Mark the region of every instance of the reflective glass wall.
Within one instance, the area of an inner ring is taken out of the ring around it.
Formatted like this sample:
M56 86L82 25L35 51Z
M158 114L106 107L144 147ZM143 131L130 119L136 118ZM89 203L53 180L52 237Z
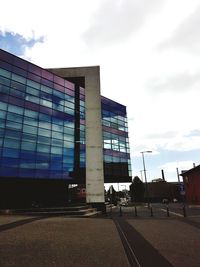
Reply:
M128 134L127 115L126 111L126 107L109 99L102 97L102 119L103 129L104 165L104 169L105 175L107 182L131 182L131 171L130 154Z
M80 182L84 183L85 177L85 92L84 88L59 77L50 72L1 50L0 51L0 177L12 177L42 179L64 179L71 183ZM102 118L103 130L104 164L105 182L131 182L130 157L126 111L126 107L102 96Z
M74 165L74 134L75 92L73 84L45 70L12 55L0 50L0 176L3 177L37 178L62 179L71 179Z

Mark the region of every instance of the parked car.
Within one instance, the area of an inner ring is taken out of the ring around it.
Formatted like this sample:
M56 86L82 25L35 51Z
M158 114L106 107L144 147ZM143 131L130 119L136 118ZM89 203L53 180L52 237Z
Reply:
M118 203L122 206L127 206L128 204L128 200L125 198L120 198L120 203Z

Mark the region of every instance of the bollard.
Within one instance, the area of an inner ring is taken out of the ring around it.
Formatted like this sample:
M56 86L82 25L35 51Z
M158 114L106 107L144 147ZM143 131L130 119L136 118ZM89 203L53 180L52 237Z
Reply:
M122 216L122 208L120 204L119 216Z
M151 215L149 216L153 217L153 210L151 205L150 207L150 211Z
M135 213L135 217L137 217L137 207L136 206L134 207Z
M168 205L166 206L167 212L167 217L169 217L169 209Z
M184 203L183 208L183 216L186 217L186 208Z

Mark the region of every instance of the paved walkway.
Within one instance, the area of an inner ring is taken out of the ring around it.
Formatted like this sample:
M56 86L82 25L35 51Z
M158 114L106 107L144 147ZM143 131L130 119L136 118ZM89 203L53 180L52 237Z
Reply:
M174 217L167 218L166 216L154 217L134 217L133 214L123 213L121 217L118 209L112 209L112 218L109 213L107 217L89 218L50 217L48 218L40 217L16 216L0 215L0 267L14 266L21 267L66 267L74 266L72 267L118 266L127 267L125 266L163 267L167 266L194 267L200 266L200 257L199 253L200 245L200 234L199 221L196 220L196 225L191 225L187 220Z

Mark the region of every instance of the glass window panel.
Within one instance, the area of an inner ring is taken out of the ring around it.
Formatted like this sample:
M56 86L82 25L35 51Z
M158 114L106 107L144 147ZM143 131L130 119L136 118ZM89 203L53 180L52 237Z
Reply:
M38 134L43 136L50 137L51 136L51 132L52 131L48 130L42 128L38 128Z
M44 92L40 92L40 97L43 99L47 100L52 101L52 95Z
M24 99L25 95L25 93L17 90L16 89L12 89L11 87L10 91L10 95L15 96L19 98L20 98Z
M11 87L14 89L21 91L25 91L26 90L26 86L23 84L19 83L15 81L11 81Z
M124 147L120 147L120 152L122 152L126 153L126 148Z
M22 138L23 141L35 142L36 138L36 135L29 134L25 133L23 133Z
M44 85L41 85L41 91L45 92L49 94L52 94L52 90L53 92L52 88L48 87Z
M51 138L43 136L37 136L37 139L38 143L49 144L50 144L51 140Z
M55 117L52 118L52 123L57 124L62 126L63 124L63 120Z
M49 101L44 99L40 99L40 105L47 106L45 107L52 108L52 102ZM38 98L38 100L39 100L39 99Z
M0 129L0 138L3 138L5 133L5 130L4 129Z
M2 165L5 167L9 167L7 168L12 167L10 168L14 167L12 168L17 168L19 163L19 160L16 158L6 158L6 157L2 159Z
M8 111L11 112L19 114L21 114L22 116L23 112L23 108L21 108L17 106L12 105L8 105Z
M68 152L73 150L70 150L74 148L74 143L73 142L65 141L64 142L64 152L66 152L66 154L70 153Z
M52 131L52 137L58 139L63 139L63 134L58 132Z
M62 154L62 147L58 147L52 146L51 149L51 153L54 154Z
M55 108L54 106L54 109L58 110L62 112L64 112L64 106L60 105L59 105Z
M50 146L42 144L38 144L37 146L37 150L38 152L49 153L50 151Z
M37 169L49 169L49 163L47 162L38 162L35 164L36 168Z
M32 134L36 134L37 132L37 127L35 127L27 125L23 125L23 132L29 133Z
M56 90L53 90L53 95L61 99L64 99L65 97L64 93L61 92Z
M6 123L6 127L7 127L20 130L22 128L22 124L13 122L11 121L7 121Z
M63 144L63 141L61 140L52 138L51 141L52 146L61 146L62 148Z
M4 138L4 147L12 148L16 148L16 149L20 147L20 143L18 140L18 142L14 139Z
M39 115L39 120L42 121L51 122L51 117L48 115L41 113Z
M28 159L32 160L36 158L36 154L35 151L27 151L23 150L25 151L21 150L20 156L21 158L22 160L22 158L26 160Z
M72 135L64 134L64 140L73 142L74 140L74 136Z
M105 120L103 120L103 125L110 127L110 122Z
M52 124L52 130L60 132L63 132L63 126L58 125L56 124Z
M112 156L106 155L104 155L104 161L107 162L112 162Z
M6 78L10 78L11 76L11 72L8 71L4 69L0 68L0 75L6 77Z
M81 138L85 138L85 132L81 131L80 132L80 136Z
M37 89L40 89L40 84L35 82L31 80L28 80L27 78L27 85Z
M31 87L27 86L26 91L27 93L35 96L39 97L40 93L40 91Z
M32 118L24 116L24 124L30 125L33 126L37 126L38 125L38 121L34 118Z
M3 151L3 157L18 158L19 156L19 150L15 149L8 148L4 148Z
M120 126L119 124L118 129L122 131L126 131L126 128L122 126Z
M10 91L10 87L8 87L4 85L1 85L0 83L0 95L7 94L8 95Z
M29 161L28 160L25 162L21 162L20 164L20 168L24 168L27 169L25 168L30 169L35 169L35 162Z
M39 104L40 100L39 98L31 95L26 95L25 100L38 104Z
M65 107L64 110L65 113L69 114L74 116L75 111L73 111L75 110L67 107Z
M38 114L38 112L26 109L25 110L24 112L25 116L31 117L37 119L38 117L39 112Z
M19 68L15 66L13 66L13 73L18 74L20 76L26 77L27 75L27 71L21 68L22 67ZM16 65L16 60L15 63ZM26 65L25 68L26 70Z
M23 77L16 74L12 73L12 80L14 80L23 84L26 84L26 78Z
M0 128L5 128L6 121L5 120L0 118Z
M10 84L10 79L8 79L4 77L0 76L0 84L6 85L9 86Z
M22 141L21 145L21 149L26 150L35 151L36 147L36 143L30 142L28 142Z
M113 162L120 162L120 158L118 157L113 157Z
M111 149L111 144L105 143L104 144L104 148L107 149Z
M72 128L74 128L74 122L66 121L64 121L64 126Z
M48 130L51 130L52 124L49 122L43 121L39 121L39 127L44 128Z
M74 129L66 127L64 127L64 132L65 134L74 135Z
M21 131L12 130L10 129L6 129L5 137L6 136L10 138L16 139L20 139L21 137Z
M8 104L3 102L0 102L0 110L7 110L7 108Z
M0 113L0 117L1 119L5 119L6 117L6 111L2 111L1 109Z
M66 93L64 97L67 102L72 102L73 104L75 100L74 97L71 96L67 94Z
M15 122L22 123L23 118L24 117L18 114L8 112L7 115L7 120L14 121Z

